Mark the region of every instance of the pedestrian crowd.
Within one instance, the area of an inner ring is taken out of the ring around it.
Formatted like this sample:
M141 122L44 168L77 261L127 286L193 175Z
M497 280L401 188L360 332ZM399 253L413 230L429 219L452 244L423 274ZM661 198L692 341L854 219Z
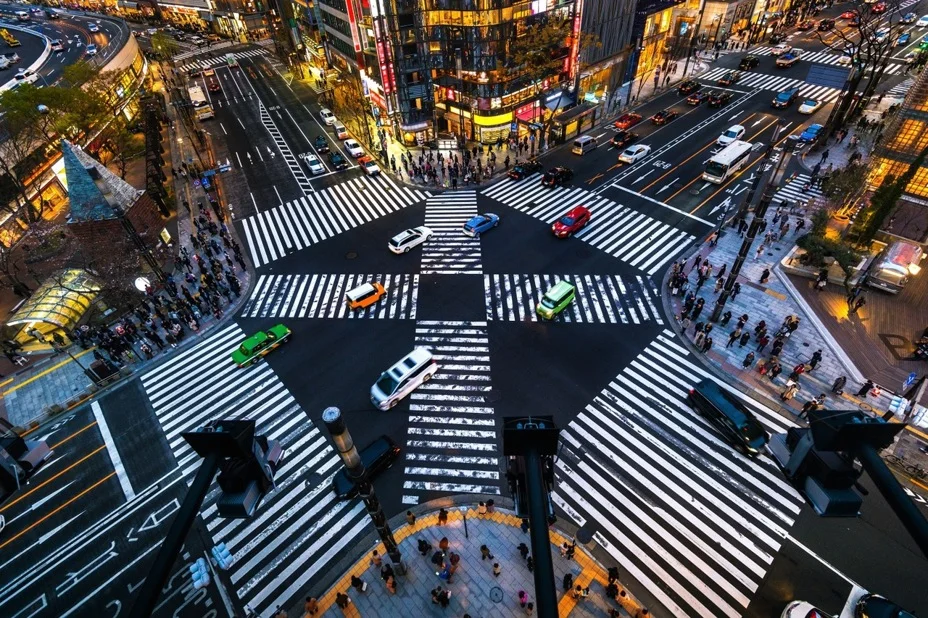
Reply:
M445 188L457 189L459 184L464 186L490 178L497 169L497 155L502 156L503 152L507 153L502 163L507 172L511 165L518 165L521 157L530 158L535 155L535 139L533 134L520 139L512 138L505 140L498 138L495 144L482 145L478 144L469 149L462 149L460 158L457 153L444 154L440 151L419 152L417 156L409 151L401 153L399 163L394 155L390 155L390 169L402 181L405 177L412 181L441 186Z

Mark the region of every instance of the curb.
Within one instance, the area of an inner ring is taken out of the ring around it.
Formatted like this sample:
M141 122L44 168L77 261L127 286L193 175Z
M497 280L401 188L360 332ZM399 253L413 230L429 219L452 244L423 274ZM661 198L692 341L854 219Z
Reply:
M429 502L411 509L417 517L415 524L405 523L405 514L398 514L389 520L398 543L413 535L438 526L436 509L447 507L449 524L469 518L474 519L490 519L500 525L507 525L518 528L522 522L511 509L512 501L498 496L468 495L459 495ZM370 533L356 544L357 549L368 545L368 549L356 556L345 558L330 570L340 574L325 588L326 592L318 597L319 615L324 614L334 606L335 596L340 591L351 591L350 578L370 570L369 554L373 549L386 556L385 548L375 533ZM575 584L587 587L593 582L598 582L605 588L608 582L608 570L602 566L585 546L578 545L576 561L581 568L574 580ZM619 604L632 616L642 615L643 607L639 601L632 597L625 586L619 585L621 600ZM482 498L497 499L507 504L504 508L496 507L492 513L480 516L473 507L474 502ZM573 535L556 527L549 527L549 541L555 548L571 540ZM569 595L559 593L558 615L566 617L578 602ZM466 510L449 507L461 504L470 505Z

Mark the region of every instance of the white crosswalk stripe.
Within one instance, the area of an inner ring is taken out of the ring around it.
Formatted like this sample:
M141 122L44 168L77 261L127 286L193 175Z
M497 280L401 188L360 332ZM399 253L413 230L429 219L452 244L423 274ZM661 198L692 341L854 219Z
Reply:
M837 65L842 57L842 54L827 50L815 52L807 52L802 54L800 62L805 62L832 65ZM906 71L906 65L895 63L888 63L884 74L896 74ZM749 54L761 56L771 55L773 47L767 46L752 49Z
M429 492L500 494L500 483L497 424L491 397L489 341L485 322L418 321L416 325L415 347L429 349L439 366L438 372L427 382L410 395L410 411L405 459L403 504L418 504L423 495L429 500Z
M477 200L476 191L461 191L463 192L443 193L426 199L425 226L433 231L434 235L423 247L420 274L478 274L482 273L481 256L481 248L479 239L466 236L462 233L463 224L477 214Z
M218 50L227 48L236 44L231 41L224 41L213 43L209 47L205 48L196 47L195 45L184 41L178 41L178 45L179 45L191 50L183 53L175 54L172 58L175 64L181 61L195 56L214 53Z
M747 405L771 433L783 433L791 425L776 413L708 374L670 331L664 331L564 429L557 463L555 501L563 513L580 526L589 522L596 531L594 537L612 557L620 570L640 582L675 618L706 616L740 618L762 582L803 503L802 497L786 482L776 465L764 455L753 460L734 451L706 421L690 409L685 400L689 388L708 376Z
M208 58L199 58L181 65L176 69L180 72L187 72L194 69L199 70L226 64L226 56L229 54L221 54L220 56ZM270 54L266 49L252 49L244 51L231 53L238 60L261 57Z
M798 174L779 188L773 196L771 204L775 206L779 205L781 201L785 200L794 205L800 204L804 204L815 198L824 198L823 194L820 189L810 187L808 191L803 191L804 186L811 181L811 176L804 173Z
M889 99L896 98L904 98L915 82L914 78L910 78L895 86L886 92L884 96Z
M419 274L380 274L376 275L346 274L309 274L303 275L261 275L241 313L242 317L253 317L363 319L416 319L419 279ZM346 292L362 284L380 282L386 290L386 296L372 306L350 311L345 300Z
M585 323L638 324L653 320L658 324L663 324L658 307L660 303L658 286L653 283L649 277L624 277L617 275L488 274L484 276L487 319L491 321L544 321L536 315L536 308L545 292L562 279L576 286L575 299L571 305L554 318L554 322Z
M757 73L748 73L737 82L736 87L740 86L770 90L778 92L793 86L800 86L799 97L821 100L827 103L835 101L839 97L841 90L837 88L807 84L802 80L790 77ZM730 71L731 69L717 68L697 77L701 81L711 82L713 86L721 76Z
M277 127L265 105L259 101L259 113L262 123L274 142L277 148L288 167L301 190L305 194L313 193L313 189L300 163L293 154L288 144Z
M432 193L398 186L387 174L373 178L362 176L326 188L279 206L262 211L240 221L253 264L257 268L326 239L426 199Z
M340 466L340 460L324 434L313 423L266 362L244 369L236 368L228 355L247 335L234 323L177 355L140 379L183 475L191 482L202 460L180 435L221 417L256 420L256 432L280 440L285 453L275 477L276 488L265 497L253 519L220 519L215 506L220 489L215 484L203 503L201 514L215 543L225 542L236 561L228 573L239 598L264 616L278 605L289 607L300 601L298 596L309 581L332 564L370 525L361 501L336 501L328 481Z
M518 181L506 178L485 190L482 194L551 224L570 209L579 205L587 206L592 216L589 225L574 236L615 257L652 275L687 247L694 240L693 236L638 211L578 187L559 187L552 189L542 186L540 182L541 174L535 174Z

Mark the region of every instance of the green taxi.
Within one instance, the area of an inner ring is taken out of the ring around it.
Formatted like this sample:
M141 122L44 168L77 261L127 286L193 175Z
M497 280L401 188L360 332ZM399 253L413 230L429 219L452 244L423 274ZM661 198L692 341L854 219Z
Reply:
M566 308L575 298L575 286L563 280L557 283L543 295L541 302L537 305L536 312L541 318L550 320Z
M232 360L239 368L256 363L262 357L286 341L291 334L291 330L283 324L277 324L269 329L253 335L242 342L238 348L231 353Z

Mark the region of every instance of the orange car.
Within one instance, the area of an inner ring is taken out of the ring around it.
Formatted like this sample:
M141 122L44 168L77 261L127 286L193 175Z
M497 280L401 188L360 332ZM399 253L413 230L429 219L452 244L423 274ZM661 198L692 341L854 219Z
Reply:
M346 299L349 309L355 310L367 307L372 305L379 301L386 293L386 289L377 281L372 283L364 283L350 290L346 294Z

